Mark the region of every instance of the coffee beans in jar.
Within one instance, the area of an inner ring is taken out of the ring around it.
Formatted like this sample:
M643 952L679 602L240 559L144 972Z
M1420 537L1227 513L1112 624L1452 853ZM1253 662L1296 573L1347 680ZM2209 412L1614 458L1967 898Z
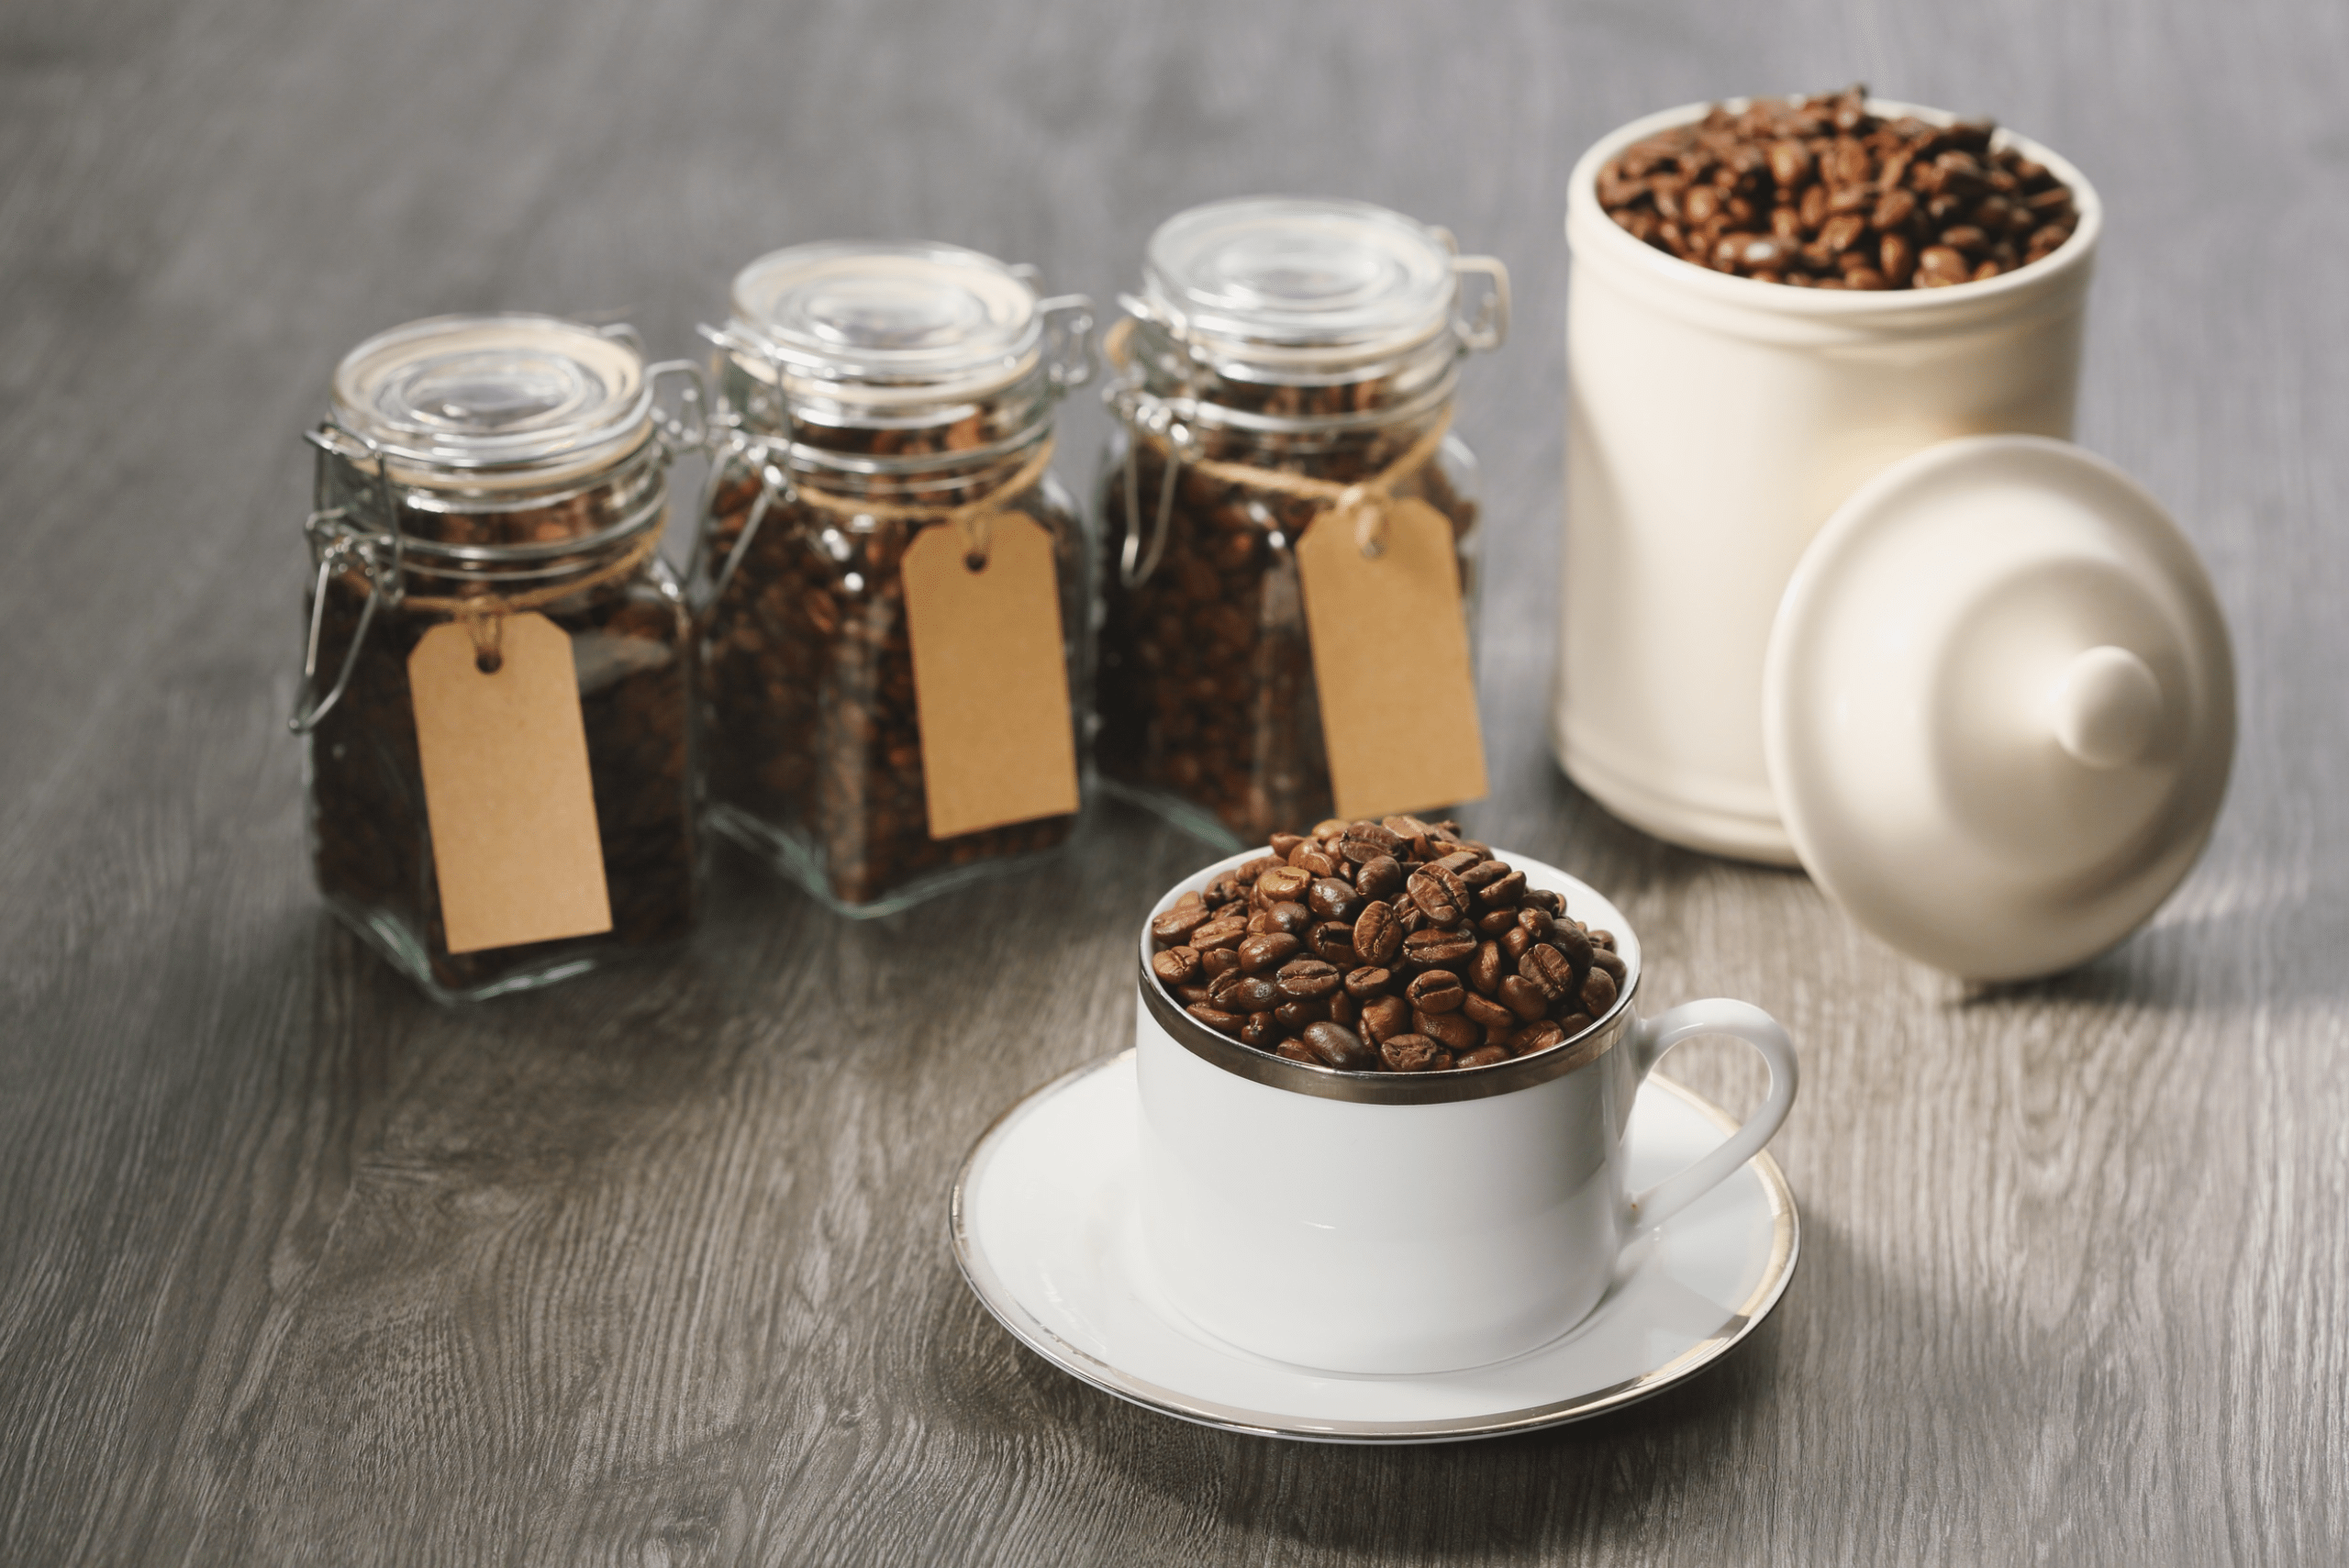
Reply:
M1088 539L1074 503L1049 473L1056 402L1086 376L1087 301L1039 297L1026 272L953 246L814 244L769 254L737 276L730 324L710 334L719 346L721 443L694 564L716 826L845 914L878 915L1053 849L1068 838L1078 808L1075 717L1090 697ZM925 580L918 563L934 554L967 568ZM981 623L1013 627L1016 649ZM991 683L954 695L956 676Z
M1641 139L1600 170L1598 201L1619 226L1659 250L1698 265L1763 281L1797 286L1864 291L1938 287L1986 280L2047 257L2069 239L2079 220L2071 190L2045 167L1999 141L1987 119L1939 123L1910 115L1882 117L1870 108L1865 86L1835 94L1712 107L1701 119Z
M1475 459L1449 428L1461 358L1498 344L1506 326L1506 274L1495 261L1456 256L1448 235L1364 203L1252 198L1197 207L1165 223L1152 239L1143 293L1105 344L1120 378L1108 395L1123 430L1103 471L1102 506L1112 550L1101 651L1099 762L1104 778L1216 841L1238 845L1287 823L1331 816L1348 781L1332 777L1332 728L1363 722L1333 703L1317 667L1301 544L1314 527L1355 528L1357 510L1416 502L1440 519L1459 617L1473 627L1479 542ZM1491 286L1475 321L1455 318L1462 273L1484 275ZM1388 804L1432 808L1482 792L1480 751L1460 792ZM1444 700L1474 713L1473 689ZM1362 529L1370 554L1377 521Z
M1396 815L1380 820L1324 820L1307 834L1273 834L1267 852L1182 895L1150 923L1154 980L1198 1022L1249 1046L1300 1062L1349 1072L1420 1073L1488 1065L1564 1045L1609 1014L1629 981L1612 933L1575 919L1559 894L1529 886L1524 873L1458 833L1455 824Z
M477 998L576 974L609 958L681 940L694 924L700 871L689 623L680 585L658 554L672 453L687 434L654 413L651 383L685 366L646 366L630 336L547 317L498 316L424 320L370 339L346 357L334 380L331 418L317 429L317 505L307 528L315 572L306 693L294 727L306 737L309 838L316 879L330 908L400 968L442 999Z

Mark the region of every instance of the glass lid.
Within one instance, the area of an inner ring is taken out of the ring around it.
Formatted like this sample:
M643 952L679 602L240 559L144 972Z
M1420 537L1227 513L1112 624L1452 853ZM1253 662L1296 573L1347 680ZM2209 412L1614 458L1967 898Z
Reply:
M1293 350L1344 350L1349 358L1408 347L1444 329L1455 295L1453 246L1442 231L1372 204L1337 199L1260 196L1222 201L1188 209L1160 226L1149 244L1144 295L1148 306L1187 339Z
M736 276L731 294L734 357L746 372L772 383L779 364L787 378L818 383L825 397L853 396L856 386L937 397L966 396L1010 383L1028 373L1037 361L1042 329L1035 288L1022 272L979 252L941 243L817 242L776 250L750 264Z
M652 404L642 356L634 343L562 318L519 313L431 317L386 331L359 345L344 358L334 375L331 400L335 422L406 462L464 470L573 462L639 444Z

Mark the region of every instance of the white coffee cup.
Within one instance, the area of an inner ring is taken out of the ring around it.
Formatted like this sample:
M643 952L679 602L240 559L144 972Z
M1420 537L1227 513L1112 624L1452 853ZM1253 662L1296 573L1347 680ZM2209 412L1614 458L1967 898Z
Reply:
M1798 1060L1785 1030L1760 1008L1723 998L1686 1003L1647 1021L1637 1015L1641 947L1620 911L1586 885L1550 866L1497 851L1536 888L1560 893L1571 917L1612 932L1628 971L1615 1006L1580 1035L1550 1051L1486 1066L1420 1074L1341 1072L1288 1061L1212 1031L1189 1016L1150 971L1152 942L1144 922L1136 1032L1141 1112L1141 1238L1163 1296L1208 1332L1245 1350L1299 1365L1355 1373L1425 1373L1487 1364L1541 1346L1574 1326L1600 1301L1626 1243L1672 1217L1758 1153L1784 1122L1797 1091ZM1654 1062L1682 1039L1725 1033L1753 1044L1770 1067L1766 1102L1723 1144L1675 1176L1637 1195L1624 1187L1625 1136L1633 1098ZM1153 915L1263 851L1223 861L1170 890Z

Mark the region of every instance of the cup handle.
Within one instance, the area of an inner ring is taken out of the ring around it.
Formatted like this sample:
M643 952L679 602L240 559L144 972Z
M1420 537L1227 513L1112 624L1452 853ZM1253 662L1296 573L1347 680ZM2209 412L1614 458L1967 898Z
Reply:
M1675 1174L1630 1198L1624 1223L1627 1235L1659 1226L1733 1173L1768 1143L1781 1127L1795 1099L1798 1079L1798 1059L1787 1031L1765 1011L1743 1002L1717 998L1685 1003L1636 1026L1632 1041L1640 1081L1672 1047L1691 1036L1727 1034L1751 1044L1763 1057L1770 1069L1770 1089L1765 1103L1723 1144Z

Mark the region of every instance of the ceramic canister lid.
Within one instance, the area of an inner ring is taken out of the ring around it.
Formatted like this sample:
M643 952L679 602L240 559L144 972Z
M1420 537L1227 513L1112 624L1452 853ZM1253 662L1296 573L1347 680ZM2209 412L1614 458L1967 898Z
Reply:
M1776 801L1806 868L1854 920L1901 951L1969 979L2013 980L2055 973L2092 957L2132 931L2185 876L2210 832L2230 772L2234 735L2233 672L2227 632L2210 583L2183 532L2150 495L2109 463L2068 444L2039 437L1986 436L1943 441L1876 475L1839 508L1805 552L1780 604L1765 663L1765 743Z

